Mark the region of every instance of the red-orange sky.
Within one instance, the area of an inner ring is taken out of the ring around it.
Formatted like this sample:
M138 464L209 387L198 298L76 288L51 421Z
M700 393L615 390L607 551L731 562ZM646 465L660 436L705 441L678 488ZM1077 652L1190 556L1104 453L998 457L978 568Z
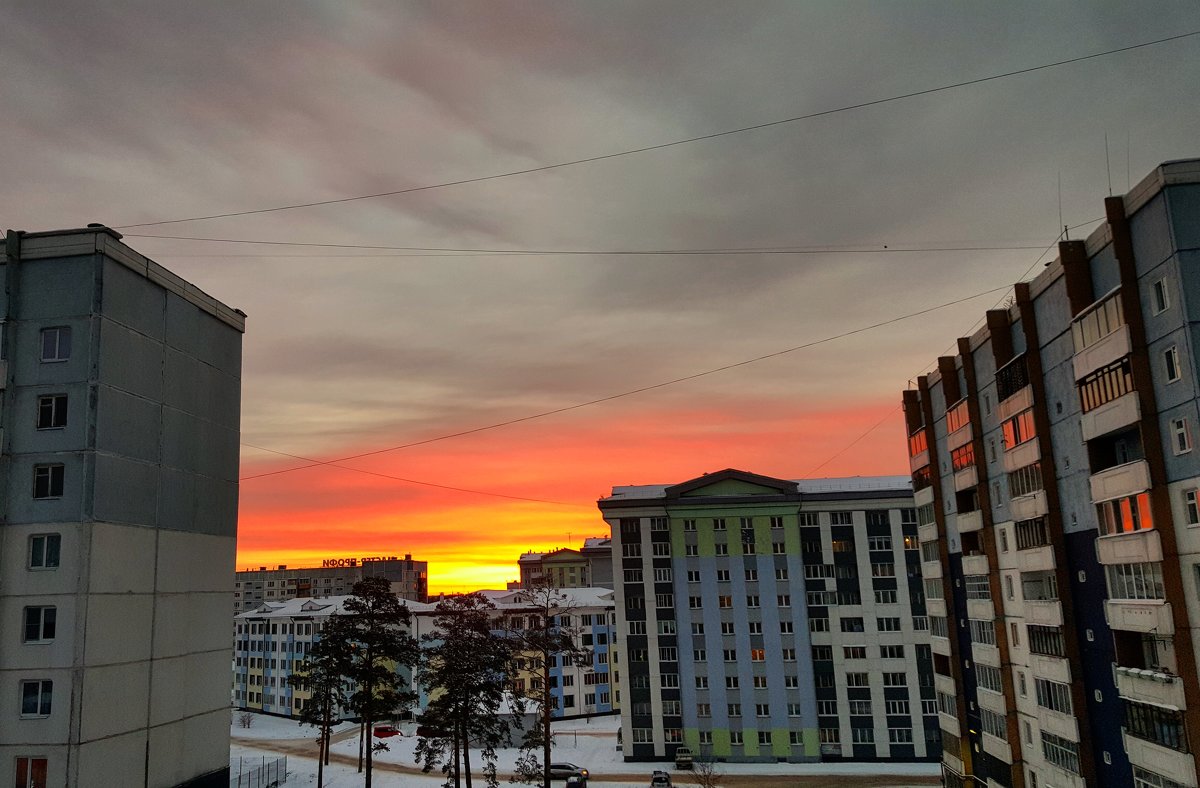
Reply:
M507 494L575 503L565 507L451 492L323 467L243 482L239 568L268 564L315 565L322 557L408 553L430 562L431 586L436 592L499 586L516 576L516 559L522 551L579 544L584 537L609 533L593 502L614 484L675 482L727 466L745 467L760 473L797 476L828 457L890 412L892 418L847 454L820 470L820 475L903 473L904 453L899 414L894 401L819 411L798 407L755 407L741 423L731 423L729 414L700 408L666 411L629 407L615 419L571 419L567 427L550 419L396 453L356 461L373 471ZM246 463L243 473L251 475L299 463L275 461ZM345 447L347 455L380 447L383 443Z
M1033 274L1065 223L1081 238L1103 211L1101 201L1166 160L1196 156L1197 56L1194 3L1171 0L1112 3L727 2L706 0L305 4L157 3L153 7L64 0L8 4L0 32L5 101L0 117L0 216L8 227L33 231L103 222L122 231L128 244L247 316L242 369L242 477L304 464L275 452L325 460L421 441L611 396L800 346L1005 286ZM553 506L459 493L324 467L247 480L241 486L238 566L316 563L321 557L409 553L429 562L433 590L496 586L513 577L520 551L568 545L605 531L594 504L615 485L669 483L728 466L795 479L841 451L819 475L905 473L899 392L1006 294L997 291L952 307L680 384L533 421L352 461L357 468L426 482L571 503ZM888 413L889 421L849 446Z

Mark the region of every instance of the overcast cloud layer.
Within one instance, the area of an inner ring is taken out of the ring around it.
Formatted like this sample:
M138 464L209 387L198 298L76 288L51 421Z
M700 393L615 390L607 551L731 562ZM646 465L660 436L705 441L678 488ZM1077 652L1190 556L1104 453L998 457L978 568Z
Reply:
M1200 37L984 84L673 148L528 175L341 205L127 230L127 242L249 316L245 343L243 440L295 455L333 459L574 404L780 350L1016 281L1039 251L759 256L428 256L145 239L142 234L464 249L616 250L823 246L1048 246L1059 230L1059 178L1065 224L1099 218L1108 188L1104 138L1109 135L1112 190L1119 193L1163 160L1200 156ZM9 9L0 32L0 224L27 231L102 222L115 226L329 199L494 174L697 136L980 77L1200 29L1196 3L837 3L524 2L392 3L23 3ZM429 559L435 588L493 584L515 573L515 553L605 532L593 502L615 484L672 482L728 466L788 477L906 472L898 392L1003 295L997 294L889 327L666 389L487 433L358 460L355 466L411 479L576 504L575 508L504 501L321 467L243 483L240 562L301 561L329 553L412 552ZM243 476L291 467L298 461L246 448Z

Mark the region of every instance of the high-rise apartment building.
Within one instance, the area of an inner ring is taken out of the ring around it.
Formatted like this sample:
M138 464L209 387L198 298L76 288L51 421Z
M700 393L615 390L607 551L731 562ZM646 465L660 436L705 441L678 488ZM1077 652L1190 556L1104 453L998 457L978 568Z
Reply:
M598 504L611 529L618 622L618 684L626 760L668 759L683 744L699 754L732 761L905 760L936 758L940 747L910 483L907 477L867 477L789 481L729 469L673 485L617 487Z
M1 267L6 292L0 303L0 715L0 783L24 786L226 786L229 760L229 616L237 521L241 343L245 317L120 242L121 235L102 226L84 229L7 235Z
M1195 660L1200 620L1200 461L1197 400L1200 310L1200 159L1163 164L1125 195L1104 199L1105 221L1084 240L1062 241L1055 259L1031 281L1017 284L1011 306L986 312L985 324L903 395L930 622L946 786L1178 788L1197 785L1197 755L1200 751L1200 691Z
M428 599L428 562L413 559L410 553L402 557L394 556L343 557L324 559L320 567L301 568L278 565L273 568L262 566L236 572L234 583L234 613L257 609L263 602L278 602L290 599L311 597L318 598L351 594L354 584L368 577L383 577L390 582L392 591L398 598L421 603Z
M586 539L580 549L560 548L545 552L526 552L518 559L519 579L513 588L530 588L538 582L548 582L556 588L612 588L612 560L610 540L606 537L591 537Z

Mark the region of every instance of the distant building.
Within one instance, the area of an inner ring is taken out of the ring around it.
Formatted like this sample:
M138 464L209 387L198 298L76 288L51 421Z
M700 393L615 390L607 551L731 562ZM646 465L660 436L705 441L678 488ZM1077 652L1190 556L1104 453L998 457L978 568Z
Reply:
M293 717L298 716L311 696L307 691L289 688L288 679L318 639L329 616L343 614L347 595L324 598L265 602L235 617L233 704L237 708ZM610 652L614 638L615 614L611 589L565 589L565 608L561 625L579 632L579 645L592 654L588 664L565 664L557 659L550 669L551 693L556 705L553 715L560 718L613 713L616 707L610 675ZM505 626L519 627L519 619L533 611L520 592L484 591L485 595L496 605L497 630ZM435 603L406 602L412 614L411 633L416 638L435 633ZM516 671L529 670L516 677L520 691L535 688L533 682L540 681L532 672L532 657L519 657ZM414 713L421 713L429 699L410 671L402 668L402 674L419 697Z
M243 570L236 573L234 591L234 612L238 613L257 608L261 602L273 602L306 597L327 597L351 594L353 585L366 577L383 577L391 582L392 591L400 598L421 603L428 599L428 562L413 560L410 553L402 557L353 557L328 559L323 567L295 568L280 564L275 568L260 567L256 570Z
M229 772L228 627L237 526L242 335L246 318L122 243L120 234L98 225L83 229L32 233L8 232L0 265L6 295L0 303L0 617L6 628L0 643L0 775L19 786L226 786Z
M621 713L626 761L670 759L678 747L730 761L901 760L937 759L940 749L930 650L919 567L916 519L908 477L863 477L790 481L729 469L673 485L616 487L598 506L612 529L612 551L620 562L616 592Z
M528 588L535 582L547 577L558 588L582 588L591 587L610 588L612 581L612 561L610 540L606 538L587 538L581 550L560 548L546 552L528 552L521 555L518 562L520 580L515 584L510 584L511 589Z
M1011 306L986 312L984 325L903 395L932 639L946 785L1173 788L1198 786L1200 747L1200 679L1197 672L1200 563L1200 399L1200 159L1162 164L1124 196L1104 198L1105 221L1085 239L1059 242L1058 256L1031 281L1017 284Z

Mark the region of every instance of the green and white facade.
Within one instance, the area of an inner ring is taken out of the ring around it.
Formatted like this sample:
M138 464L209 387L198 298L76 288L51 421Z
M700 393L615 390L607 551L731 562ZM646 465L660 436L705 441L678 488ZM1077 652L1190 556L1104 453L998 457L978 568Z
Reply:
M673 485L617 487L598 504L612 531L618 638L615 671L626 761L670 759L679 746L729 761L920 760L937 757L940 747L910 481L906 476L790 481L729 469Z

